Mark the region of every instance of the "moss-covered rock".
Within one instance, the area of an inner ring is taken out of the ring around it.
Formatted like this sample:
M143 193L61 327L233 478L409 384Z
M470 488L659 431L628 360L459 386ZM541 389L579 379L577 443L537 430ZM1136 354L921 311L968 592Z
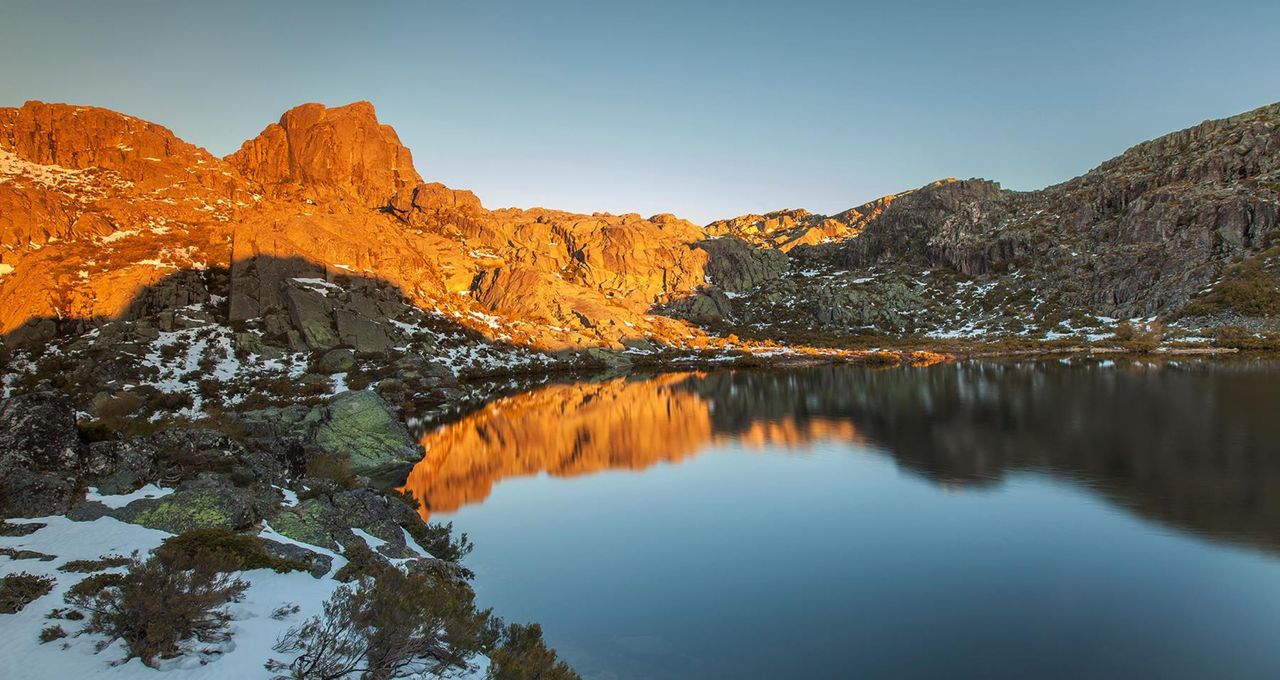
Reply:
M396 474L422 458L421 448L382 398L370 391L347 391L334 396L324 408L324 418L314 432L314 444L325 454L340 455L349 459L353 473L397 484Z
M230 487L211 487L182 490L160 498L138 500L112 514L118 519L140 525L176 534L203 528L241 529L255 522L261 516L247 490Z
M335 538L331 529L332 506L315 498L305 500L296 507L282 510L268 519L271 528L282 535L300 542L336 551L341 551L340 543Z

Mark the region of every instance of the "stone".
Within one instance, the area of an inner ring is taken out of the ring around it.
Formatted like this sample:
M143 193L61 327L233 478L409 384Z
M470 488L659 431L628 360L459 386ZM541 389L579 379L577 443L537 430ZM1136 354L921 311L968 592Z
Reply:
M600 348L588 348L584 351L588 357L603 364L608 368L615 369L628 368L632 363L631 359L625 353L618 351Z
M65 512L78 495L82 475L81 466L84 450L76 425L74 405L66 395L57 392L45 391L0 400L0 484L0 517L35 517Z
M317 362L316 368L322 372L330 374L349 371L356 365L356 356L354 350L346 348L337 348L329 351L323 354Z
M295 288L290 288L286 291L285 296L289 317L294 327L302 336L312 349L324 349L333 347L339 344L339 339L333 328L332 305L325 296L312 291Z
M406 531L412 536L423 535L425 526L415 510L405 504L382 493L365 489L354 489L306 499L296 507L283 509L268 518L269 525L282 535L297 541L340 552L356 544L368 547L351 529L360 529L385 542L375 553L389 559L409 559L423 557L409 546L405 538Z
M337 326L338 337L341 343L353 347L358 355L383 354L392 347L392 341L383 325L368 318L349 311L339 310L334 315Z
M129 493L146 484L154 476L158 453L150 438L133 438L125 440L95 442L89 445L85 463L85 473L95 479L99 494L116 495Z
M715 323L734 319L732 301L718 288L709 285L688 297L672 302L663 308L664 312L701 324Z
M292 543L279 542L271 539L258 537L265 551L270 555L277 558L299 562L308 565L308 571L314 578L322 578L331 571L333 560L331 556L313 551Z
M318 449L326 454L344 457L350 461L352 471L387 485L398 483L397 477L423 457L421 448L383 399L372 391L345 391L336 395L323 408L323 416L314 433L313 440Z
M262 516L247 492L228 484L223 486L210 486L180 490L159 498L138 500L110 513L115 518L135 524L176 534L200 528L221 528L236 530L248 528Z

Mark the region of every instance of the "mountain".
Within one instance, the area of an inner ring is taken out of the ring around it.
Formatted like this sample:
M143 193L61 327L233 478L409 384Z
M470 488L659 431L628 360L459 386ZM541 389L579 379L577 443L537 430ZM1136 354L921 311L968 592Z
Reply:
M30 102L0 112L0 329L7 358L6 394L55 380L95 414L123 393L147 391L146 403L175 400L182 415L294 397L293 383L318 396L354 382L375 382L393 401L450 404L454 378L650 360L661 364L665 352L716 351L777 340L877 345L905 333L921 345L955 337L1100 340L1126 319L1159 317L1184 337L1226 327L1248 334L1277 329L1280 295L1280 104L1201 125L1136 146L1079 178L1038 191L1013 193L988 180L942 180L828 216L791 209L697 225L670 215L584 215L546 209L488 209L473 193L426 181L393 129L379 122L372 104L297 106L226 158L218 158L155 124L99 108Z
M703 238L697 225L666 215L581 215L549 210L486 210L472 193L423 182L392 128L378 123L372 105L361 103L330 109L314 103L295 108L224 160L177 139L165 128L101 109L30 102L20 108L0 111L0 267L0 332L38 340L88 328L78 320L129 316L137 319L192 304L226 301L226 321L256 321L288 335L287 349L326 349L330 335L342 335L336 314L295 285L299 278L332 282L347 273L381 281L418 308L440 314L501 340L541 348L614 347L655 338L665 344L706 343L689 325L647 314L652 304L693 291L705 281L706 253L690 246ZM398 339L384 312L365 306L363 318L373 345L387 346ZM199 271L229 270L225 284L203 280ZM261 268L253 263L269 257L289 264Z
M790 272L744 294L700 303L699 310L715 309L712 315L690 313L688 304L674 311L704 321L729 321L769 333L780 325L841 333L855 329L936 334L1068 334L1109 329L1118 318L1147 317L1186 321L1189 327L1232 324L1275 329L1280 306L1280 103L1230 118L1206 123L1138 145L1082 176L1039 191L1013 192L987 180L944 180L827 218L798 210L745 216L712 224L709 229L789 252ZM703 290L699 296L715 299L717 291Z

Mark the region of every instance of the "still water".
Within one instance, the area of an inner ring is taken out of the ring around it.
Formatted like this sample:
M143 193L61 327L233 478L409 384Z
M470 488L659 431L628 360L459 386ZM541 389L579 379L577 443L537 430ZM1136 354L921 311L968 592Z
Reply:
M428 453L407 482L433 520L452 521L478 544L470 559L480 600L512 620L537 620L549 642L589 680L659 678L1280 678L1280 367L1274 364L1080 361L1071 362L973 363L892 370L844 367L658 375L549 386L498 401L423 438Z

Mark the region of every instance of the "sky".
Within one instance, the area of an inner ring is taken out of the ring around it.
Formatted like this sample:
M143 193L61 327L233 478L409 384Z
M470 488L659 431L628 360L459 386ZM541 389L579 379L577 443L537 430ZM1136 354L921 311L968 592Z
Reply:
M986 177L1013 189L1034 189L1071 178L1145 139L1280 100L1280 1L1250 1L894 2L757 1L607 2L464 0L405 2L65 2L58 0L0 0L0 106L17 106L30 99L102 106L162 124L190 142L225 156L297 103L373 101L381 120L395 127L425 179L475 191L487 207L548 207L584 212L672 212L700 223L741 214L799 207L827 214L944 177Z

